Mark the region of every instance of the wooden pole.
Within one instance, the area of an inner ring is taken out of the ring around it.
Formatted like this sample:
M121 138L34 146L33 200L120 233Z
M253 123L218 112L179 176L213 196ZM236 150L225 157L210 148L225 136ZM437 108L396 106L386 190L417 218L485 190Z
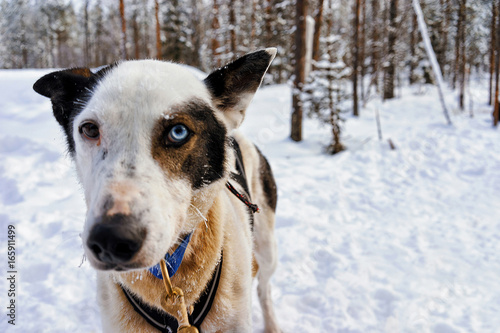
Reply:
M417 16L418 23L420 32L422 37L427 54L431 63L432 68L434 72L437 83L439 95L443 110L443 112L448 124L450 125L452 124L446 104L444 98L444 92L443 94L444 87L442 73L437 60L428 34L427 29L423 15L420 5L419 0L413 0L413 7Z

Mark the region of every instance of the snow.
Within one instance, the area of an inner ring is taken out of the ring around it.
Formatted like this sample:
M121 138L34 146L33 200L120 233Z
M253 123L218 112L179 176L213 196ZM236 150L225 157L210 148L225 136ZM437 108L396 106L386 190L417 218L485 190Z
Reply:
M467 332L497 332L500 325L500 204L500 132L491 127L490 109L478 101L487 101L486 82L478 81L470 85L476 108L472 119L454 110L452 127L444 123L435 86L404 87L401 98L386 102L371 100L358 118L347 117L343 140L349 149L335 156L324 155L323 148L329 140L329 129L308 118L304 124L304 141L298 144L289 140L291 90L283 85L266 87L257 92L241 129L259 145L270 161L279 187L279 196L276 229L279 251L279 266L273 278L273 295L278 319L284 332L428 332L432 333ZM95 272L86 261L82 263L81 233L85 210L82 193L65 148L64 138L50 111L50 102L32 91L31 85L48 70L1 71L0 78L0 248L6 249L7 224L15 225L17 233L18 294L16 327L7 324L4 303L0 324L1 332L100 332L100 318L95 299ZM263 321L256 297L253 306L254 332L263 332ZM374 109L380 112L384 141L378 140ZM0 280L1 301L6 302L7 281L3 276ZM448 105L456 105L456 96L447 89L444 94ZM2 276L6 275L6 255L1 261ZM395 142L397 150L390 150L386 138Z

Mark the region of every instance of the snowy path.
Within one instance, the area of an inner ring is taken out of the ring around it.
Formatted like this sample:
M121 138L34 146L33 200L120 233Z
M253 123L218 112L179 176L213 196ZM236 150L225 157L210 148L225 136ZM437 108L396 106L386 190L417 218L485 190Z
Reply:
M476 106L476 118L454 115L454 127L445 126L435 89L429 89L425 95L415 95L408 89L403 90L403 98L383 104L373 101L362 111L360 120L349 118L346 124L346 142L350 149L334 157L322 155L322 144L328 137L328 131L309 119L305 124L305 141L298 145L289 141L290 90L283 85L261 89L253 102L242 130L258 144L271 161L279 188L277 234L279 245L279 265L273 281L277 314L285 332L426 332L437 333L500 332L500 131L491 129L489 116L483 106ZM64 154L63 137L49 111L49 102L32 92L31 85L44 71L0 71L0 247L6 249L6 225L15 224L17 232L19 283L17 331L7 324L4 310L0 320L0 332L100 332L99 312L95 302L95 274L86 262L79 268L82 258L80 234L83 223L84 203L69 160ZM377 139L373 107L379 107L385 138L390 137L399 149L392 151ZM259 305L254 301L255 332L263 331ZM0 284L2 308L5 302L6 279L2 278ZM474 90L477 100L486 100L485 96ZM2 259L0 266L5 273L6 259ZM453 105L453 97L448 93L448 104Z

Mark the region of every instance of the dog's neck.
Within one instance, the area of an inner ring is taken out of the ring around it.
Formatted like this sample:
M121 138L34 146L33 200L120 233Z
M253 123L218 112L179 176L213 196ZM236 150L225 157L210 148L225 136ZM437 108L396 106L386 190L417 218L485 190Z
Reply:
M193 233L191 240L186 250L183 261L175 275L171 279L173 286L181 288L184 292L186 304L188 307L193 304L204 290L206 285L210 280L217 264L220 258L223 242L223 223L216 222L223 219L219 196L215 199L213 204L206 215L206 220L202 220L197 226ZM148 270L138 272L112 273L115 280L129 290L140 296L143 301L150 305L161 309L160 303L162 298L166 296L166 292L163 284L161 280L153 276Z

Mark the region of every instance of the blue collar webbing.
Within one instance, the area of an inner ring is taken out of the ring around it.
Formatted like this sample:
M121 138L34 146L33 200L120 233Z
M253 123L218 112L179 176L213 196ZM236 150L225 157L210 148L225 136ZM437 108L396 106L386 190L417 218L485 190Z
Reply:
M169 276L172 277L177 271L179 267L182 262L184 255L186 249L190 240L192 233L189 233L182 242L177 248L171 256L167 251L165 256L165 260ZM149 268L149 271L157 278L163 280L160 265L156 264L155 266Z

